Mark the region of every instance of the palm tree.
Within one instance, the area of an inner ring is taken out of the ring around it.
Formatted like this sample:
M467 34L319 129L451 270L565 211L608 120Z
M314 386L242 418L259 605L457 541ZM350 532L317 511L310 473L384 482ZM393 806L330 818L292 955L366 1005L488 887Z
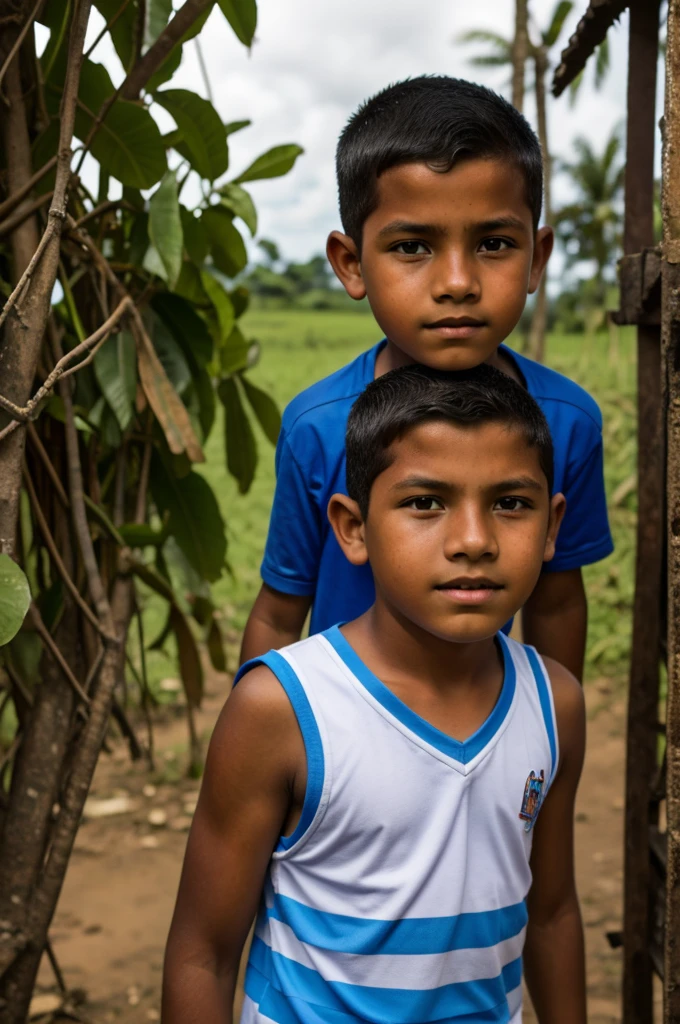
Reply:
M518 111L523 112L523 107L525 88L525 72L529 49L528 24L528 0L515 0L515 34L511 46L512 77L511 81L512 91L512 102Z
M576 198L556 212L555 223L557 234L563 245L568 269L587 261L594 264L593 291L594 301L601 309L604 305L607 286L614 281L613 271L616 252L621 243L622 212L621 207L624 179L624 165L621 159L622 144L619 130L615 130L605 144L602 151L598 154L584 137L579 137L572 144L578 158L572 162L561 162L560 169L571 179Z
M533 64L534 75L532 85L536 102L537 131L543 154L544 170L544 219L547 224L552 222L552 161L549 149L546 80L552 67L551 52L560 38L565 22L573 7L573 0L558 0L546 31L540 31L533 25L533 34L537 42L528 36L529 57ZM508 67L513 69L513 99L514 103L516 66L514 62L515 42L497 33L483 30L473 30L460 37L463 43L484 43L488 48L487 52L476 55L471 60L472 64L482 67ZM529 335L529 354L540 362L544 358L547 317L547 280L544 274L537 295ZM598 89L609 67L609 52L606 38L597 51L595 74L595 84ZM584 78L582 73L572 88L571 93L572 103Z

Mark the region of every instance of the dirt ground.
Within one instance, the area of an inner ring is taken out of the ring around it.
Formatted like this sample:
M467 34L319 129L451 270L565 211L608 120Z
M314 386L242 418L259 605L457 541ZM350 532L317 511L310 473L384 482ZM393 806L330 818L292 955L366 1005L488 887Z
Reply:
M112 742L111 752L102 754L89 805L96 812L118 809L122 812L84 820L51 931L53 947L69 990L75 990L78 1017L93 1024L117 1021L139 1024L160 1020L160 995L163 949L175 897L191 814L198 791L198 783L181 777L186 747L186 724L180 712L166 712L166 719L155 729L156 775L152 777L145 763L131 764L124 743ZM621 929L624 722L624 702L606 681L587 686L589 721L588 748L576 819L577 867L587 944L590 1024L612 1024L619 1021L620 951L611 949L605 933ZM228 689L227 677L214 681L198 717L199 733L207 737ZM43 962L33 1009L49 1008L49 995L58 992L49 962ZM524 1021L533 1023L534 1017L527 1008ZM103 803L116 798L119 804Z

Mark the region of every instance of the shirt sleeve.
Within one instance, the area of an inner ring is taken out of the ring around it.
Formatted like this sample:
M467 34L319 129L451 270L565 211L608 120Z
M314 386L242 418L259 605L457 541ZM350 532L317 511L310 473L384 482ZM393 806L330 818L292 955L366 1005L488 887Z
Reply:
M563 487L567 503L565 516L558 536L554 560L544 564L544 571L553 572L573 570L598 561L609 555L614 549L608 519L603 467L603 447L601 429L589 418L586 423L578 424L572 459L567 468Z
M307 435L297 457L289 436L282 431L276 450L276 483L269 528L261 570L262 580L274 589L287 594L302 596L313 595L316 587L322 542L322 521L316 496L319 490L318 471L315 438Z

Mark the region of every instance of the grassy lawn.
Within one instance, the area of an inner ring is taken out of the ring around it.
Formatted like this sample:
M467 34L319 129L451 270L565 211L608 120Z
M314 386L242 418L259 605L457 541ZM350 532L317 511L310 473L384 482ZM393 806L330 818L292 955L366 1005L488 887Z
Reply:
M552 334L547 343L547 363L575 380L592 393L602 407L605 419L606 479L612 525L617 551L609 559L585 570L590 603L589 674L622 672L629 646L633 572L635 508L635 373L633 332L624 330L611 340L605 333L592 337ZM323 312L250 312L245 319L245 333L262 343L261 363L252 371L252 379L274 395L281 408L303 388L334 371L380 338L380 332L370 315ZM201 470L217 492L228 530L230 574L226 574L214 587L215 596L225 612L225 622L233 631L241 631L259 586L259 566L265 541L274 481L274 450L258 430L259 462L252 490L243 497L227 473L223 458L222 425L218 422L206 447L207 461Z

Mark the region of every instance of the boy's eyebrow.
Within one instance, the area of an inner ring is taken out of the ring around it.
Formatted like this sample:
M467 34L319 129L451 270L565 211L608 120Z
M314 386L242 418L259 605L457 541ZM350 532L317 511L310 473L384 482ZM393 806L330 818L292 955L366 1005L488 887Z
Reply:
M511 478L497 483L493 485L493 489L499 491L526 490L543 491L544 485L531 476L520 476L515 478Z
M396 491L409 490L415 488L429 489L439 491L452 490L456 488L456 484L432 478L417 476L412 476L394 483L390 489ZM530 490L542 492L544 485L532 476L525 475L500 481L492 484L491 489L498 492L503 492L515 490Z
M443 481L431 478L416 476L412 476L399 481L391 486L390 490L407 490L415 488L420 488L436 490L450 490L452 485Z
M527 228L525 222L519 218L511 215L506 215L477 223L475 227L478 231L485 232L491 232L505 228L510 228L526 232Z
M395 220L384 226L378 233L378 238L400 233L414 235L418 235L441 236L446 234L446 230L442 226L398 220Z

